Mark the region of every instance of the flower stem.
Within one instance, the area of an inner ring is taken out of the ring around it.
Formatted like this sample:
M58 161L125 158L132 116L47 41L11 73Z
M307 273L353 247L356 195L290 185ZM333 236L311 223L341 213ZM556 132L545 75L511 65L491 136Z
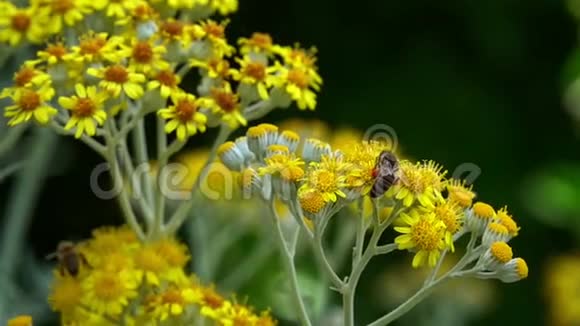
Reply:
M294 256L293 254L294 248L289 248L284 236L280 221L273 202L271 202L270 205L272 219L276 229L277 241L282 255L282 259L290 279L290 283L292 290L292 296L295 302L296 307L299 313L299 318L302 326L312 326L302 298L300 292L294 261Z

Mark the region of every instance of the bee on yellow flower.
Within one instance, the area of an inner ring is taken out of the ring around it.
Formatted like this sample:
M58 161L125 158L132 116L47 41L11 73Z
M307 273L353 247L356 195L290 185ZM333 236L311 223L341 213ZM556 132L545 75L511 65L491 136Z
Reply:
M173 105L158 111L159 116L169 121L165 125L165 132L170 133L176 130L178 139L184 142L188 137L196 134L198 130L201 132L205 132L206 128L207 117L198 110L202 107L207 107L207 99L201 98L197 98L193 95L185 92L181 92L171 96Z
M390 149L390 145L382 142L374 141L363 141L345 146L345 161L349 163L352 167L349 171L346 180L349 188L354 189L359 189L361 195L367 195L371 190L375 182L375 170L378 158L382 151Z
M269 98L268 88L275 84L276 78L275 80L274 72L278 69L274 66L268 66L267 60L257 57L253 57L246 55L241 58L236 58L236 60L240 66L240 70L232 70L232 76L234 80L239 81L243 84L251 85L255 86L258 94L261 99L265 100Z
M408 207L417 201L422 205L428 207L432 207L435 200L442 198L441 193L447 183L444 177L446 173L440 165L432 161L418 162L414 164L408 161L404 160L400 162L400 181L388 190L387 196L393 196L397 199L402 201L404 205Z
M17 88L10 96L14 104L6 107L4 116L9 118L8 125L12 126L27 122L33 118L40 124L46 124L58 111L48 104L55 94L54 90L48 86L44 86L37 90L29 88Z
M0 42L4 42L13 47L19 45L22 41L27 41L34 44L42 43L47 35L47 23L49 18L47 10L39 8L38 6L31 6L23 8L19 8L10 2L3 2L0 12Z
M89 68L86 72L90 75L100 78L99 86L103 88L112 97L118 97L123 94L132 99L138 99L145 93L142 84L146 81L146 77L143 74L135 72L135 70L132 66L126 67L119 64L97 68Z
M90 86L86 87L81 84L76 84L75 89L76 95L69 97L60 97L57 102L64 108L71 111L71 117L64 128L68 130L76 127L75 137L79 138L84 134L93 137L96 133L96 126L102 126L107 118L103 103L107 100L107 95L98 91L95 86Z

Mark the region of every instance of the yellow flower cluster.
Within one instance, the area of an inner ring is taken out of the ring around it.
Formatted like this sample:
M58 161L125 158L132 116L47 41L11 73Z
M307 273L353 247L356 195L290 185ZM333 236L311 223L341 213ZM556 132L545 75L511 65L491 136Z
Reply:
M214 12L229 13L237 8L237 0L126 0L121 2L105 0L36 0L29 7L21 9L6 1L0 1L0 41L15 46L23 39L42 44L50 35L60 35L56 40L37 53L37 57L24 63L14 76L14 85L2 91L0 97L9 97L13 103L4 110L10 126L33 120L41 124L54 123L78 137L101 135L100 129L108 121L123 111L124 116L142 116L155 111L165 122L166 133L175 132L179 140L184 141L192 135L223 123L234 129L252 119L257 119L276 107L285 107L295 101L300 109L314 109L316 105L316 92L323 81L317 72L315 51L275 44L267 33L255 33L249 38L239 38L237 47L229 44L225 33L227 21L217 22L210 19L192 20L188 17L206 16ZM184 90L179 84L191 69L196 69L202 77L196 94ZM173 18L178 11L180 19Z
M213 321L218 325L276 325L275 320L266 312L256 314L252 308L227 299L217 293L213 286L203 286L195 277L186 275L184 268L189 258L186 246L172 238L162 239L147 243L140 243L133 231L125 227L104 227L94 230L92 238L78 245L73 257L66 260L74 259L80 263L79 273L71 273L67 265L62 265L54 271L55 278L49 298L49 303L54 310L60 313L63 325L115 325L121 323L128 325L191 325L203 320Z

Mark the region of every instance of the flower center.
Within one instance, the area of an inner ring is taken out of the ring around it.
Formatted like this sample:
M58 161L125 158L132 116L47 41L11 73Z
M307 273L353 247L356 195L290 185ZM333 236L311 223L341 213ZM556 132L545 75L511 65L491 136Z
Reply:
M478 202L473 205L473 210L476 216L483 218L489 219L493 217L495 213L494 209L489 205L485 203L479 202Z
M322 192L330 192L335 190L336 186L336 177L334 173L327 171L320 171L316 176L315 184L317 189Z
M144 2L143 4L138 5L134 10L134 16L139 19L144 20L152 17L155 13L154 9Z
M51 44L47 46L48 47L44 50L52 56L56 57L58 59L62 59L62 58L66 53L67 51L65 47L61 44Z
M19 32L26 32L29 28L31 24L31 18L27 15L24 13L17 13L11 17L11 28Z
M504 242L494 242L490 247L490 251L494 258L495 258L500 262L505 264L506 263L511 260L513 256L513 252L510 246L508 245Z
M207 34L216 38L224 38L225 32L224 34L225 29L224 26L217 24L213 22L211 22L206 25L205 24L204 30Z
M322 195L318 192L313 191L299 197L300 203L304 211L314 214L318 213L325 205Z
M107 301L112 301L120 297L123 292L123 286L121 281L118 276L118 274L111 273L99 276L95 282L94 287L94 292L96 297L102 300Z
M166 263L164 259L158 254L154 251L149 249L144 249L137 254L135 258L135 263L138 268L146 271L157 272L164 270Z
M172 88L177 86L177 79L175 75L172 71L166 70L159 72L156 78L160 83L167 86L172 87Z
M97 37L96 38L92 38L86 39L81 41L79 46L80 48L80 53L83 54L96 54L103 48L107 41L103 38Z
M129 76L127 71L123 66L119 65L115 65L107 68L104 75L105 80L113 82L120 84L123 84L127 82Z
M442 220L445 225L447 230L453 234L459 231L460 225L458 220L458 216L452 208L447 205L442 205L435 208L435 213L441 221Z
M229 64L227 61L213 58L208 61L208 67L219 75L222 76L226 76L229 68Z
M206 289L204 292L203 300L204 304L210 307L215 309L220 307L224 304L224 299L212 289Z
M65 13L71 9L74 8L74 1L72 0L57 0L53 1L52 6L53 12L60 14L64 14Z
M15 74L14 80L17 87L23 87L31 81L33 77L37 74L35 70L31 68L27 67L25 67L21 69Z
M528 267L526 263L523 259L519 258L517 260L517 272L521 279L527 278L528 276Z
M222 90L217 89L213 89L211 93L213 98L222 110L228 113L235 111L238 105L238 97L233 93Z
M180 291L174 289L170 289L165 292L162 296L162 302L165 304L176 304L183 305L185 302L183 297L180 292Z
M249 43L260 48L266 49L270 47L272 44L272 39L270 35L265 33L259 33L255 32L257 33L253 33L251 38L249 41Z
M179 119L183 122L187 122L192 120L193 115L195 114L197 110L197 106L193 101L187 100L180 100L175 107L176 109L176 114Z
M266 74L266 67L264 64L260 63L256 63L252 62L253 63L248 63L244 69L244 71L245 75L249 76L259 81L263 80L265 78Z
M76 103L74 107L74 114L75 116L84 118L85 117L89 117L93 115L96 109L96 106L92 99L86 98L79 98Z
M165 261L171 266L177 267L181 267L185 265L189 258L184 252L184 250L180 247L178 243L169 241L170 240L165 240L158 244L156 250L159 255L164 258Z
M437 228L433 223L425 219L421 219L413 226L411 232L411 236L418 249L421 250L431 251L437 249L442 237L441 229Z
M178 21L167 21L162 24L161 29L162 32L172 37L176 37L182 35L184 26L182 22Z
M307 88L309 83L309 79L307 75L302 71L298 69L293 69L288 72L287 80L291 83L302 89L306 89Z
M153 50L150 44L146 42L139 42L134 46L132 54L133 58L134 59L139 63L148 63L152 61L153 57Z
M39 95L35 92L31 90L25 89L24 89L19 101L19 105L22 110L25 111L32 111L36 109L41 103L41 99Z

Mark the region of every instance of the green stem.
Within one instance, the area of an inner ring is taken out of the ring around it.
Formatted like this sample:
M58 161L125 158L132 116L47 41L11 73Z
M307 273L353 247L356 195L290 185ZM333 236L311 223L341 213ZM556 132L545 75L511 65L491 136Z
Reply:
M26 125L19 125L7 129L7 130L2 136L0 143L0 158L4 156L7 152L11 150L21 137L23 133L26 129Z
M271 214L276 230L276 238L282 255L282 259L290 279L290 283L292 292L292 297L298 311L298 316L303 326L312 326L302 298L300 292L294 261L294 257L291 251L292 251L288 246L284 236L279 217L276 211L274 203L270 203Z
M34 129L34 143L29 148L29 157L25 163L25 168L20 171L15 187L9 195L8 205L6 209L2 231L0 251L0 285L0 320L6 320L9 306L6 288L12 281L18 265L18 260L21 255L26 232L33 216L33 211L45 174L47 165L51 157L57 138L50 130L43 128Z
M149 164L149 157L147 149L146 140L145 122L143 118L137 120L132 133L132 141L135 153L135 157L137 166L144 164ZM143 192L149 207L154 208L153 196L154 190L153 183L151 179L151 176L148 172L140 174L139 179L140 180L139 185ZM118 132L117 137L124 137L122 132Z
M314 236L314 241L313 243L315 254L325 273L332 283L335 288L340 291L344 285L343 281L340 278L336 273L330 263L324 251L323 242L323 237L326 223L321 223L320 227L316 228ZM330 216L324 218L330 219Z
M207 176L211 164L215 159L217 155L217 149L221 144L227 140L232 131L232 130L225 125L222 125L218 134L210 151L210 153L200 173L195 182L191 192L191 198L180 205L179 206L170 218L164 232L166 234L174 234L181 226L187 218L198 197L201 195L198 190L202 182ZM203 230L199 231L203 233Z

